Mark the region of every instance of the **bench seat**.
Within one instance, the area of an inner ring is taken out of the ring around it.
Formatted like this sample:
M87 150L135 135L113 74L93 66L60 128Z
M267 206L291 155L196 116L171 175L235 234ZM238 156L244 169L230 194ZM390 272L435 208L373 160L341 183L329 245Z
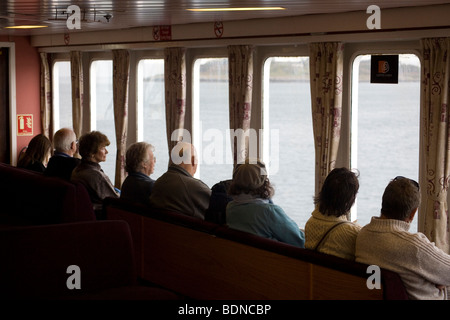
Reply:
M336 299L357 300L408 299L401 278L395 273L381 269L381 289L368 289L366 282L371 273L367 273L367 265L312 251L261 237L173 212L165 212L119 199L107 198L104 203L105 216L109 219L122 219L129 223L135 244L135 254L138 258L137 274L141 278L194 299L259 299L282 300Z

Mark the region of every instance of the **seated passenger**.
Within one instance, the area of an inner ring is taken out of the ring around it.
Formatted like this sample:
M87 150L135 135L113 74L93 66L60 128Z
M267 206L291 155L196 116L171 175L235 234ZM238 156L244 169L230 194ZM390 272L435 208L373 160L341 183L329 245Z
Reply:
M126 163L125 168L128 173L128 175L122 184L120 197L135 202L137 202L148 205L149 203L149 198L155 181L149 177L154 172L154 168L156 159L153 154L154 148L152 145L145 142L138 142L131 145L126 152Z
M410 299L448 299L448 287L450 283L450 256L440 249L422 233L412 233L408 231L420 203L420 192L418 183L413 180L403 177L396 177L386 186L382 199L381 217L372 217L371 222L362 228L358 235L356 245L356 261L371 265L376 265L399 274L404 284L408 295Z
M81 163L72 171L71 181L82 183L86 188L89 194L98 218L100 217L103 199L107 197L119 197L119 192L113 185L108 177L103 171L99 163L106 161L106 156L108 152L106 148L110 143L106 135L98 131L92 131L81 136L79 140L79 152L82 158Z
M300 247L304 247L304 233L299 228L297 224L277 205L270 203L270 198L274 195L274 190L269 181L264 164L259 161L254 164L248 160L243 164L238 164L234 172L229 192L233 199L228 203L226 211L226 219L228 227L294 245Z
M50 157L51 157L53 151L52 144L46 136L42 134L39 134L32 138L27 147L25 152L21 156L18 160L17 167L26 169L42 173L44 173L45 170Z
M227 205L232 199L228 192L232 179L229 180L224 180L217 183L211 188L211 195L208 209L206 210L205 217L205 221L221 224L226 224L226 209Z
M53 143L55 151L53 155L50 159L48 163L47 167L45 171L45 175L50 176L59 177L68 180L70 180L73 169L79 164L81 160L77 158L74 158L78 148L78 143L74 131L68 128L62 128L55 133L53 139Z
M208 208L211 191L209 187L200 180L193 177L197 169L197 158L195 149L192 144L185 142L179 142L171 151L171 163L166 173L156 180L150 196L150 201L151 205L157 208L171 210L187 215L199 218L204 219L206 209Z
M325 180L319 195L314 199L315 209L305 226L305 238L306 236L305 248L351 260L355 260L355 246L357 234L362 227L357 224L347 220L347 215L355 201L359 186L357 175L348 169L344 168L335 168L330 172Z

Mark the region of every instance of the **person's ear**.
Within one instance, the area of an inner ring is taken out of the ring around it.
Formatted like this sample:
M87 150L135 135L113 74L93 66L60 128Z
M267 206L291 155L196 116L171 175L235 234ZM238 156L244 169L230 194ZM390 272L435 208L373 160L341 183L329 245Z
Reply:
M419 208L415 208L410 214L407 222L411 223L413 220L418 209Z

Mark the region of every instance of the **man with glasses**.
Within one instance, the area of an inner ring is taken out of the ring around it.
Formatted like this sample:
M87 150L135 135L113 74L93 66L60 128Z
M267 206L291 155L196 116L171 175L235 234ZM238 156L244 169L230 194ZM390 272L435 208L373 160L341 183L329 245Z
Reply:
M412 233L408 231L420 204L420 189L416 181L403 177L396 177L386 186L382 199L381 217L372 217L371 222L362 228L357 237L356 244L356 261L393 271L400 275L410 299L447 299L447 288L450 284L450 256L437 247L422 233Z

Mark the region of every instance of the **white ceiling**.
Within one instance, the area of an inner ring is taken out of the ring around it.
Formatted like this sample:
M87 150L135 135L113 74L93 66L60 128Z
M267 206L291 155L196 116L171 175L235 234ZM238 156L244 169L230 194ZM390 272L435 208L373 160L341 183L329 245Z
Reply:
M297 0L293 1L265 0L256 1L216 0L203 1L198 0L77 0L0 0L0 35L20 35L41 34L64 33L68 31L66 22L68 16L66 12L69 5L77 5L81 10L81 31L124 29L145 26L170 25L261 18L331 13L354 11L366 11L367 7L374 4L378 5L382 9L400 7L421 6L450 3L450 0L327 0ZM185 10L190 8L257 7L279 7L285 7L283 11L221 12L193 12ZM14 24L43 24L49 27L30 31L6 29L4 27ZM108 22L105 16L111 16ZM76 29L70 32L78 32Z

